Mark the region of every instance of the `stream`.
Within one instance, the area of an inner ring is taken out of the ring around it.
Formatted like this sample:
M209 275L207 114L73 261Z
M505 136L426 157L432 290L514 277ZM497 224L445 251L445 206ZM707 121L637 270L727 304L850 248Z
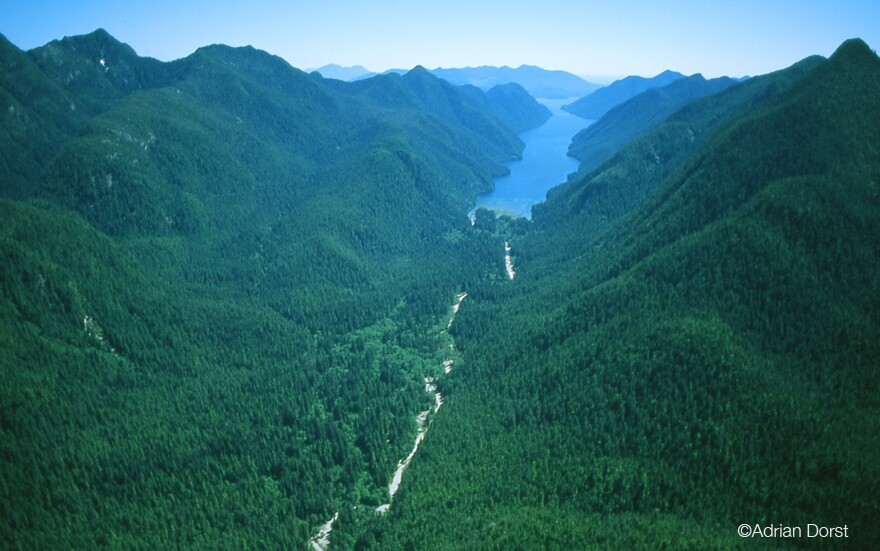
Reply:
M519 135L526 144L523 159L509 164L511 175L497 180L495 191L477 197L476 207L485 207L497 212L530 217L532 205L544 200L547 189L565 180L566 175L577 170L577 161L567 156L568 143L576 132L591 123L560 110L561 105L569 100L539 100L552 109L553 116L539 128ZM434 394L434 406L419 413L416 417L417 431L413 445L408 455L399 461L388 485L389 501L376 507L377 514L385 514L390 508L403 480L404 474L415 456L430 427L430 416L438 413L444 402L433 377L424 377L425 392ZM336 512L308 542L312 551L326 551L329 546L329 536L340 513ZM504 260L507 277L512 281L516 276L510 241L504 241L505 256ZM450 318L443 332L449 333L462 302L467 296L466 291L457 295L453 304ZM453 369L454 359L448 358L443 361L443 374L448 375ZM455 343L449 343L450 354L455 351ZM474 209L468 214L474 224Z
M406 457L400 460L388 486L389 502L381 505L375 509L377 513L383 514L390 509L394 497L402 483L404 474L414 457L430 426L429 415L438 413L443 403L442 394L438 391L433 377L424 377L425 391L434 394L434 406L419 413L416 417L416 421L418 429L412 449ZM328 520L308 542L310 548L314 551L326 551L329 547L330 542L329 538L334 525L340 513L337 511L332 518ZM447 333L452 326L462 302L467 296L466 291L458 294L452 307L452 311L447 327L440 333ZM454 365L454 359L448 358L443 361L443 374L450 374ZM455 350L454 343L449 343L450 353Z
M416 453L420 444L424 439L429 427L428 416L432 413L438 413L443 403L442 395L437 390L435 381L431 376L424 379L425 385L425 391L434 394L435 404L433 408L420 412L416 418L418 429L414 444L407 457L399 461L388 488L390 498L389 502L376 507L376 511L383 514L388 511L399 488L405 472ZM452 314L444 332L450 329L459 310L462 301L467 297L467 292L458 294L452 308ZM443 363L445 374L451 373L454 363L454 359L446 359ZM449 345L453 351L455 346Z
M339 514L337 511L332 518L320 528L319 532L309 540L309 546L314 551L326 551L329 547L329 536L332 530L332 526L338 518Z

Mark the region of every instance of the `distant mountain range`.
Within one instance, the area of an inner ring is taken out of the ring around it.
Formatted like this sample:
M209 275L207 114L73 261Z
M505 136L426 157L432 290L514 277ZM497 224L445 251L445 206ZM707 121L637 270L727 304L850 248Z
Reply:
M447 69L439 68L431 71L437 76L455 84L470 84L485 90L499 84L510 82L515 82L523 87L533 96L539 98L569 98L584 95L600 88L601 86L585 80L569 72L558 70L547 70L536 66L522 65L516 68L484 66L472 68L453 68Z
M605 87L600 88L572 103L561 107L566 111L587 119L598 119L613 107L648 89L663 86L685 76L675 71L667 70L651 78L647 78L639 76L630 76L616 81Z
M346 67L335 64L328 64L316 69L310 70L310 72L319 72L324 78L341 80L346 81L350 81L362 78L366 78L376 74L359 65Z
M517 68L486 66L459 68L437 68L429 71L436 76L456 85L473 85L485 91L499 84L516 83L523 87L528 93L537 98L563 99L584 96L602 87L600 85L587 81L569 72L558 70L547 70L536 66L522 65ZM359 80L376 75L359 66L349 67L341 67L337 65L327 65L315 70L327 78L333 78L343 80ZM408 71L403 69L392 69L385 72L402 74Z

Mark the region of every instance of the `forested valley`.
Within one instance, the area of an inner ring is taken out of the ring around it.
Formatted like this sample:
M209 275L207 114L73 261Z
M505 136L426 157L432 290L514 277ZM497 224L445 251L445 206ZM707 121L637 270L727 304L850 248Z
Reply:
M523 150L517 133L541 125L550 114L519 85L454 86L419 67L349 83L307 74L260 50L214 45L171 63L149 59L100 30L23 52L0 36L0 375L0 537L10 549L312 548L319 528L332 518L331 549L727 548L809 546L809 540L758 542L736 536L740 523L849 525L849 548L880 548L880 209L880 60L861 40L848 41L829 59L814 56L778 72L736 83L681 79L608 111L589 137L603 152L534 208L532 222L468 210ZM421 429L416 415L426 410L429 428L392 502L388 483ZM504 248L509 244L517 278L508 277ZM442 411L426 388L426 377L443 397Z
M831 545L869 550L880 545L877 492L880 488L880 274L880 60L861 41L844 43L829 60L810 58L783 71L749 80L687 105L591 171L567 182L534 209L533 225L509 227L518 277L505 286L485 284L472 288L452 333L467 364L443 387L448 409L437 419L392 513L359 535L365 547L452 549L612 548L627 549L711 549L792 548ZM817 523L850 528L847 541L740 538L735 528L742 523Z
M415 415L433 399L424 392L423 378L443 372L440 332L458 292L479 280L505 277L500 237L473 231L466 215L472 196L486 189L523 146L509 126L522 126L528 115L542 123L543 108L530 97L512 94L518 105L503 105L477 89L459 89L420 70L349 85L300 72L280 59L250 48L207 47L171 64L143 58L102 30L25 52L2 42L2 227L2 316L2 469L0 533L11 548L303 548L315 529L341 509L386 502L388 479L416 433ZM504 121L489 111L521 117Z

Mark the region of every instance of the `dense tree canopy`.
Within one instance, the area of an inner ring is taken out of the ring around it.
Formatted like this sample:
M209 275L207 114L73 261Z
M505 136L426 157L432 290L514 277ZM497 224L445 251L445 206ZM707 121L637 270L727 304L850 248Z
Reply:
M747 81L663 113L610 157L551 192L531 222L466 211L523 148L515 132L543 122L546 113L516 85L489 91L453 86L420 69L348 83L307 75L254 48L207 47L171 64L143 58L102 30L23 52L0 37L0 426L0 534L9 548L304 548L320 526L339 513L331 539L334 548L431 549L592 548L726 548L806 546L809 540L743 541L735 531L740 523L849 525L851 547L878 548L880 396L880 60L859 41L847 42L831 59L810 58L786 70ZM388 480L417 435L416 415L435 406L424 378L430 377L445 400L386 515L374 511L389 501ZM512 243L517 279L505 276L504 242ZM453 302L468 293L451 325Z

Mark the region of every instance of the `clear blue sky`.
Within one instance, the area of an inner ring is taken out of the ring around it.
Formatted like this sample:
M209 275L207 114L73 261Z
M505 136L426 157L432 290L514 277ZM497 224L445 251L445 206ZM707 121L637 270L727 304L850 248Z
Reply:
M251 45L280 56L296 67L307 69L330 63L345 65L361 64L374 71L423 65L429 68L529 64L594 76L653 75L669 68L688 74L701 72L708 77L754 75L782 68L811 54L830 55L845 38L861 37L875 50L880 42L880 0L737 0L719 1L671 0L663 1L481 0L255 0L250 2L165 0L3 0L0 10L0 32L21 49L30 49L60 37L88 33L101 26L142 55L168 60L184 57L205 44Z

